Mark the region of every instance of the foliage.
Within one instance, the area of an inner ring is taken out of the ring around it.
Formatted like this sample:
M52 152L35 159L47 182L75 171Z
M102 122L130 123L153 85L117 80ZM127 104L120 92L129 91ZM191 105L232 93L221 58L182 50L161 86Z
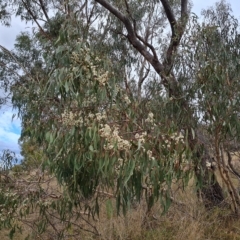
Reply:
M22 159L21 164L18 165L18 168L22 168L22 170L28 171L36 169L41 168L43 164L46 157L42 148L32 139L25 139L20 142L21 149L21 154L23 157L23 161ZM13 169L17 170L15 165Z
M185 147L182 139L178 134L168 135L175 130L169 128L166 137L158 130L160 126L154 118L154 114L150 111L147 116L144 108L128 96L115 82L114 77L110 72L102 70L107 63L92 54L90 49L78 40L66 46L62 45L57 48L54 54L47 59L52 69L53 61L56 66L63 66L52 70L46 85L42 87L42 92L38 93L37 100L33 99L27 106L33 111L25 117L29 131L27 133L48 146L46 153L49 159L49 168L56 176L59 182L67 185L73 199L83 197L87 198L95 194L98 187L102 185L115 191L120 204L125 208L129 201L134 195L139 201L142 190L142 180L149 178L147 186L153 185L160 189L162 184L170 188L171 179L182 175L171 170L174 166L178 152L184 155ZM169 172L164 178L158 171ZM41 122L41 126L35 125L35 119ZM45 111L33 112L36 107ZM58 96L53 103L52 96ZM34 83L32 91L36 91ZM51 100L51 105L45 103ZM172 142L167 144L167 138ZM31 88L30 83L26 87ZM174 150L169 152L170 147ZM158 192L155 197L159 197Z
M239 131L238 115L239 111L239 88L238 84L239 68L239 44L238 23L231 15L231 8L224 2L217 3L216 8L203 11L204 23L200 24L195 15L189 16L190 4L185 0L178 2L161 0L161 4L154 1L113 1L97 0L90 3L83 1L62 2L56 0L56 5L39 0L38 4L33 1L12 1L16 10L15 15L27 21L33 21L39 28L32 33L22 33L17 37L14 49L10 51L1 46L1 80L7 91L11 90L13 106L19 110L23 129L21 139L22 152L24 156L23 171L30 167L43 167L41 175L46 169L48 176L55 176L62 188L59 200L47 202L43 195L51 196L41 186L39 181L35 181L36 192L28 192L29 199L22 204L23 195L19 194L22 188L11 190L6 186L2 192L4 201L15 207L5 221L13 220L3 225L14 229L19 225L13 221L16 212L20 210L20 219L29 214L31 208L38 208L41 218L38 232L44 231L50 214L66 224L59 236L67 229L68 218L78 209L85 208L91 216L99 215L99 202L103 192L108 192L115 199L118 215L121 211L125 214L135 201L142 201L144 195L147 205L147 212L150 212L155 202L160 201L165 213L170 206L173 182L181 182L183 189L191 177L195 174L198 188L197 192L203 195L205 206L215 206L224 200L223 192L214 174L208 167L214 156L222 178L227 186L236 213L240 204L239 196L226 171L230 166L233 173L238 174L231 164L231 155L225 141L238 141ZM171 26L170 39L165 33L167 20ZM228 167L225 162L223 151L228 151ZM52 17L51 10L56 10Z

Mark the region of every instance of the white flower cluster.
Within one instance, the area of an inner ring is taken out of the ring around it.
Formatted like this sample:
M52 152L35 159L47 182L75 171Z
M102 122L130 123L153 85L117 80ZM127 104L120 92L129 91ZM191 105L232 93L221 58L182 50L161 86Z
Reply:
M163 135L163 139L165 143L166 143L168 148L170 148L171 144L175 144L184 143L184 136L180 133L174 132L176 133L174 133L169 136L165 136L165 138Z
M71 72L77 75L79 74L79 71L80 69L85 72L84 73L85 80L89 82L89 80L93 79L92 76L96 76L98 75L97 73L96 66L91 63L87 58L83 60L80 54L73 52L72 55L71 59L73 62L71 70ZM75 66L77 63L77 67Z
M147 154L149 158L149 159L154 160L156 159L153 157L153 154L151 150L149 150L148 149Z
M206 166L209 170L210 169L212 165L211 162L207 161L206 162Z
M108 78L109 72L107 71L103 73L102 74L97 71L97 65L94 65L93 63L94 59L97 64L101 61L100 58L91 56L90 49L85 47L80 49L80 53L74 52L72 52L72 54L71 58L74 64L81 65L81 69L85 71L86 73L90 73L91 74L86 74L90 77L94 77L95 78L91 78L96 80L99 82L100 86L105 86L105 85L108 80ZM78 67L77 68L73 66L72 71L77 73Z
M174 133L169 137L177 143L184 143L184 136L180 133L174 132L176 133Z
M71 111L64 110L64 114L63 112L62 117L61 121L63 125L68 126L78 126L80 127L84 125L84 126L88 126L96 120L98 122L100 122L106 119L107 117L106 112L96 113L90 113L83 119L81 111L74 113Z
M101 75L96 77L96 79L99 83L100 86L105 86L105 85L108 80L108 76L109 72L107 71Z
M103 121L101 120L106 120L107 118L106 112L105 111L101 113L96 113L94 118L99 122Z
M206 161L206 167L209 169L215 170L217 166L217 163L215 162Z
M114 146L116 146L118 150L123 150L128 151L131 147L131 143L127 140L126 140L119 136L119 131L117 127L114 127L113 131L110 126L107 124L103 125L102 124L102 128L99 131L101 137L105 138L107 142L104 147L105 150L110 150L114 149Z
M145 143L145 137L147 136L147 132L142 132L141 134L137 133L135 135L135 139L140 143Z
M80 54L76 52L72 52L71 59L74 63L76 63L80 64L78 63L82 64L83 63L83 59L81 55ZM85 51L87 53L86 51L88 50L86 48Z
M132 102L131 101L127 95L125 94L124 93L123 98L124 100L127 105L128 105Z
M124 161L122 158L118 158L118 159L115 166L115 172L118 174L120 170L123 165Z
M61 116L62 116L62 117L61 121L63 125L68 126L79 126L83 125L83 118L78 115L80 115L79 112L75 113L74 113L71 111L64 110L64 111Z
M149 112L147 119L146 118L145 122L148 123L154 124L154 114L151 112Z
M96 104L97 100L98 99L94 96L90 96L92 97L87 97L83 100L82 105L84 107L88 107L93 105Z

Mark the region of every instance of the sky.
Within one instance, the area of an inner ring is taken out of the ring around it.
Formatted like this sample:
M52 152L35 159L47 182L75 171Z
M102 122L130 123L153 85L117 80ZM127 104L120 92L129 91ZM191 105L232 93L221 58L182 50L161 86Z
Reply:
M20 136L21 130L21 122L19 118L13 116L15 113L17 116L17 111L13 110L12 106L10 102L0 108L0 156L2 150L8 149L16 153L17 158L21 158L20 153L20 148L18 142ZM27 26L25 22L23 22L18 18L13 18L12 20L11 27L4 27L0 25L0 44L9 50L13 49L16 36L22 31L31 31L31 25ZM5 96L4 90L0 89L0 97Z
M13 110L11 104L7 104L0 109L0 152L5 149L9 149L15 152L18 157L20 157L20 148L18 142L21 130L21 121L16 117L12 119L13 114L17 114L17 112ZM31 31L32 26L28 24L27 26L25 22L21 22L19 18L13 18L12 20L11 27L4 27L0 25L0 45L1 45L10 50L13 49L15 39L18 34L23 31ZM216 0L193 0L193 6L192 11L198 15L200 15L202 9L212 6L216 3ZM240 15L240 0L228 0L227 2L231 4L233 11L235 16L239 19ZM2 97L3 92L0 88L0 97Z

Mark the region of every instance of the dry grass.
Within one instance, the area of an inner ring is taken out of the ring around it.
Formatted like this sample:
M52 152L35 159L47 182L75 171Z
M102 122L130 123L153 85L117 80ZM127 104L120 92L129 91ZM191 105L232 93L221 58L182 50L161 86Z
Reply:
M179 197L173 203L168 213L164 215L161 215L162 211L161 206L157 204L152 210L151 214L147 216L144 204L140 204L129 212L125 218L114 215L109 219L106 214L102 214L98 223L97 222L97 227L102 235L99 239L109 240L112 239L122 240L127 239L138 240L142 239L148 240L152 239L181 240L201 240L210 239L223 240L240 239L240 223L239 219L231 215L230 211L222 209L217 209L210 211L206 211L204 207L198 202L193 191L189 188L185 193L179 193ZM86 237L85 239L95 239L90 237Z
M195 205L178 206L174 203L166 215L161 216L161 206L155 206L153 210L154 214L148 216L146 221L145 207L141 204L133 210L129 211L126 217L118 217L114 214L110 217L103 210L99 220L93 222L101 235L97 237L84 231L78 237L65 238L65 239L104 240L123 240L127 239L138 240L155 240L162 239L171 240L202 240L206 239L221 240L232 240L230 239L240 240L240 221L229 213L222 210L217 209L207 213L202 207ZM50 236L49 233L50 231L52 236L52 229L48 229L46 233L42 234L39 238L32 233L30 239L58 239ZM17 234L14 239L19 240L24 239L29 232L30 234L32 230L24 225L23 234ZM8 239L7 232L1 232L1 239L3 240Z
M144 202L134 204L125 217L121 216L117 216L117 212L112 199L108 197L103 198L100 207L100 214L99 219L90 219L83 214L83 218L78 219L73 223L86 228L90 224L94 226L99 234L98 236L85 231L80 231L78 235L70 237L66 237L63 239L70 240L78 239L89 240L165 240L240 240L240 221L239 217L233 216L231 211L223 208L216 208L208 212L199 201L196 196L193 178L191 179L187 188L183 191L177 184L173 184L173 195L172 204L167 214L162 215L162 209L159 202L155 205L150 213L146 214L146 206ZM23 234L17 233L13 239L22 240L29 234L29 239L38 239L51 240L58 239L54 234L53 228L49 225L46 232L38 236L31 227L23 224ZM43 183L41 187L48 188L49 192L53 192L58 188L55 180L53 179L49 182ZM26 220L32 222L36 221L38 217L37 212L32 213ZM5 240L9 239L7 235L9 233L5 230L0 232L1 240ZM68 234L76 233L76 229L73 228L68 230ZM59 222L55 226L60 226Z

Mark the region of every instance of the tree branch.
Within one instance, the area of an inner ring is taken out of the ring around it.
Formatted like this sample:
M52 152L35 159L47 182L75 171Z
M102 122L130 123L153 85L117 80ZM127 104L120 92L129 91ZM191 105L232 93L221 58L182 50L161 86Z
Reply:
M28 7L27 3L23 0L22 1L22 2L24 5L24 6L28 12L31 16L34 21L37 25L41 33L42 32L49 40L49 36L48 35L43 29L37 20L36 16L33 14L32 10Z
M172 29L172 35L170 43L167 52L166 58L163 63L159 61L155 52L155 48L151 45L146 43L143 38L137 35L133 25L128 17L126 16L106 0L94 0L101 5L121 21L124 25L127 31L127 38L130 43L152 66L155 70L161 77L163 79L162 83L169 92L169 95L177 98L181 97L181 91L174 76L171 72L172 67L174 60L174 54L176 51L185 28L186 22L185 20L184 22L185 25L180 24L181 28L180 27L181 31L178 32L177 24L169 3L167 0L161 0L165 10ZM182 12L186 11L185 10L186 6L188 0L183 0L182 5ZM151 49L152 53L147 50L146 46Z
M147 68L145 74L144 73L145 64L146 60L144 58L144 60L141 67L139 75L138 86L138 91L137 89L138 96L138 100L140 103L141 96L141 92L143 83L148 76L150 71L150 67Z
M155 56L150 53L146 48L138 39L136 35L133 27L129 19L116 8L113 6L108 2L104 0L94 0L97 2L105 8L114 15L124 24L126 28L128 33L127 37L130 43L147 59L158 73L165 71L161 63L155 57Z
M145 45L150 48L152 52L155 59L158 60L158 59L155 49L152 45L147 42L146 38L144 39L139 35L138 34L136 30L136 27L134 22L134 30L137 38Z
M181 19L179 23L177 22L168 0L161 0L163 6L167 17L171 27L172 33L171 40L167 51L166 58L163 64L167 72L167 76L171 71L174 60L174 55L178 47L183 34L187 21L187 8L188 0L181 0Z
M42 0L39 0L40 4L41 7L46 18L49 23L50 21L49 17L46 11L46 9L44 5Z
M168 0L161 0L161 2L163 6L167 17L171 27L172 33L174 33L175 32L174 27L175 29L176 20L171 8L170 4L169 4Z
M188 13L187 8L188 0L181 0L181 18L183 21L186 16L187 18Z
M130 17L133 22L133 29L137 38L145 45L149 48L150 48L155 59L158 59L155 49L151 44L149 44L147 40L148 40L149 32L149 27L150 17L149 19L145 38L143 38L139 35L138 35L137 31L136 22L134 18L133 18L131 13L130 10L129 6L127 2L127 0L125 0L125 4L127 9L127 13L128 13Z

